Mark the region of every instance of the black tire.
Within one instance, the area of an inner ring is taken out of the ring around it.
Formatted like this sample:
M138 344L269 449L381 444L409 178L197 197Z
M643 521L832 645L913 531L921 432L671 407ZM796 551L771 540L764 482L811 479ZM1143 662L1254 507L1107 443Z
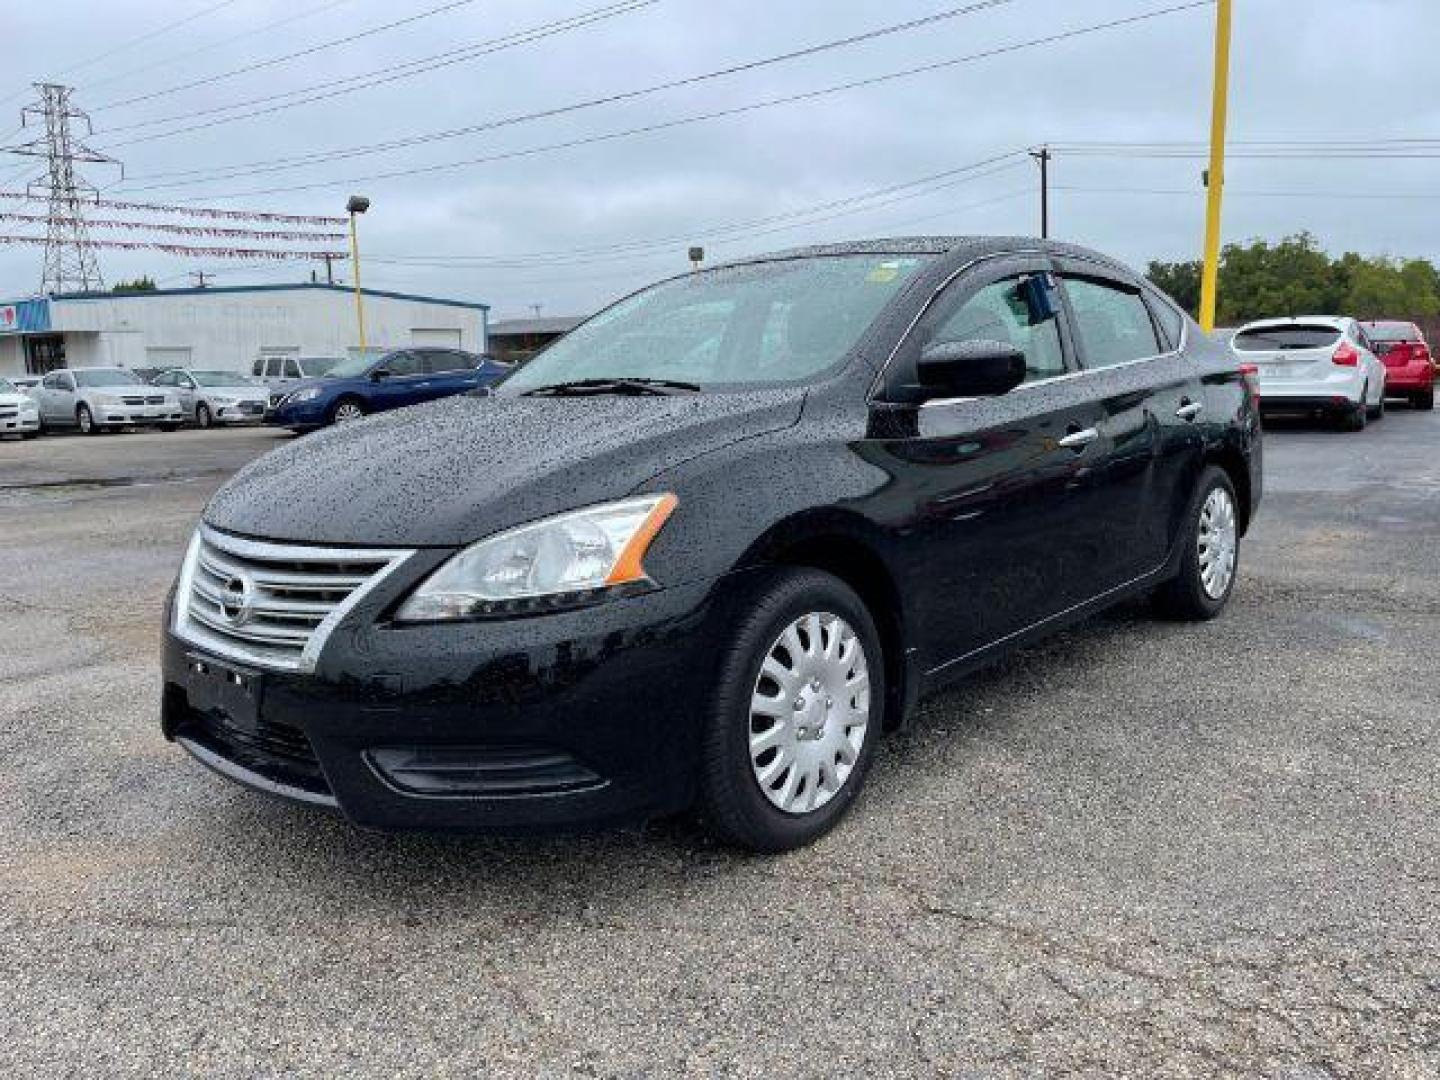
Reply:
M81 433L89 435L99 434L102 428L94 422L92 413L87 405L82 403L77 407L76 414L77 425Z
M1240 539L1238 529L1240 508L1233 484L1225 470L1210 465L1203 471L1186 514L1181 540L1183 546L1179 569L1176 575L1154 592L1154 602L1157 612L1168 618L1185 621L1204 621L1217 617L1227 604L1239 572ZM1236 512L1235 553L1234 569L1220 597L1212 597L1206 589L1201 574L1199 545L1202 509L1216 488L1226 491Z
M885 694L883 653L873 619L860 598L840 579L815 569L779 568L759 576L735 602L728 637L720 652L715 688L702 736L699 809L709 829L723 841L757 852L776 853L809 844L830 830L848 810L865 782L883 721ZM775 805L763 793L750 758L751 702L764 661L787 626L811 612L833 614L849 623L862 647L869 676L869 720L853 767L826 804L804 813L788 813Z
M364 403L360 398L352 396L345 396L336 401L330 410L327 420L329 424L333 425L337 422L342 410L349 406L353 406L362 418L367 412Z
M181 425L170 423L157 425L160 431L169 433L177 431Z
M1383 391L1378 401L1374 406L1367 409L1367 415L1369 420L1379 420L1384 418L1386 409L1385 398Z
M196 406L195 415L196 426L201 429L207 429L213 426L214 422L213 416L209 407L205 402L201 402Z
M1368 408L1364 402L1364 394L1362 393L1361 402L1339 414L1337 424L1339 430L1347 432L1360 432L1366 428L1368 417Z
M1430 390L1419 392L1412 396L1411 401L1412 408L1423 411L1430 411L1434 409L1435 399L1433 386Z
M21 433L21 440L30 440L36 438L40 432L38 431L26 432Z

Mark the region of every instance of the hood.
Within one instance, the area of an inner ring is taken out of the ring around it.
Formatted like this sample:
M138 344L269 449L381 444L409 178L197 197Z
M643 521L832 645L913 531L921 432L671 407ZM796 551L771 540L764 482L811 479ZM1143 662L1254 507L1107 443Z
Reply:
M556 513L622 497L659 472L741 440L793 425L799 419L804 390L790 389L740 394L716 393L666 397L456 397L363 420L299 438L248 465L214 495L203 516L207 523L230 532L277 541L374 546L453 546Z

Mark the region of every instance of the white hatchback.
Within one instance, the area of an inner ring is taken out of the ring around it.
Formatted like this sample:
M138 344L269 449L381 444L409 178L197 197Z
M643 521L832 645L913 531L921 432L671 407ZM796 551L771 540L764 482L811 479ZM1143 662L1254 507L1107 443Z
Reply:
M1309 316L1253 321L1238 329L1231 340L1231 350L1242 363L1252 365L1258 381L1261 410L1318 413L1333 417L1346 430L1362 430L1368 420L1383 417L1386 370L1357 319L1345 317Z

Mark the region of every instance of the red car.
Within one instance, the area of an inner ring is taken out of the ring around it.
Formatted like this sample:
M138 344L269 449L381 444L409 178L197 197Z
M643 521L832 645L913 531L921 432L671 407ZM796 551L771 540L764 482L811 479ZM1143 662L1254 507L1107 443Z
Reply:
M1386 395L1393 397L1408 397L1413 407L1425 410L1433 409L1436 363L1420 329L1414 323L1391 321L1364 322L1364 328L1386 369Z

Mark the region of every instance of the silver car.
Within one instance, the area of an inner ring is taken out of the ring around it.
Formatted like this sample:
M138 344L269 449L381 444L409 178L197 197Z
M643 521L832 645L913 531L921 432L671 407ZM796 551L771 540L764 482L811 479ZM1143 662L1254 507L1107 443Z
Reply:
M104 430L128 426L151 425L174 431L184 419L179 400L173 391L145 384L130 370L111 367L82 367L56 370L47 374L33 394L39 406L40 422L43 428L77 427L82 433L91 434Z
M263 420L269 397L269 390L264 384L247 375L231 371L186 369L172 369L155 376L150 385L164 387L178 395L184 415L202 429L217 424L258 423Z
M26 394L17 386L5 378L0 378L0 436L14 434L18 434L23 438L32 438L39 432L39 424L38 406L33 398Z
M324 377L333 367L345 358L337 356L303 356L284 354L263 354L254 361L252 375L269 387L271 404L277 403L291 384L300 380Z

